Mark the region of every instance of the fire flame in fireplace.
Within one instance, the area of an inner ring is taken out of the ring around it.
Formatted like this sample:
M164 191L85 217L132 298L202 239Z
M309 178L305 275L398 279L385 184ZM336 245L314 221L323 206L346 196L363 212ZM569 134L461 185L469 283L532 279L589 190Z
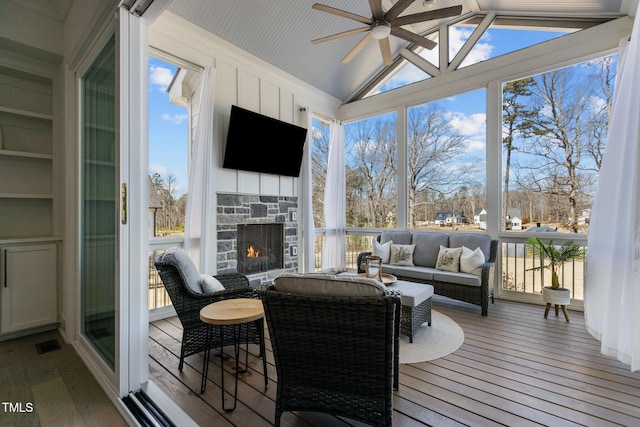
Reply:
M247 250L247 257L252 258L256 258L260 256L260 251L258 251L251 245Z

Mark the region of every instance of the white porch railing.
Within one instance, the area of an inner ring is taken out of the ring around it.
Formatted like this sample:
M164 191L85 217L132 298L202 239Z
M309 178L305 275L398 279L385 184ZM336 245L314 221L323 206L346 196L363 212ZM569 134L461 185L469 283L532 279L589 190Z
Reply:
M154 260L156 256L161 254L165 250L172 247L183 247L183 236L175 237L162 237L150 239L149 246L148 271L148 307L150 311L150 319L154 320L165 316L174 312L171 301L157 272L154 265Z

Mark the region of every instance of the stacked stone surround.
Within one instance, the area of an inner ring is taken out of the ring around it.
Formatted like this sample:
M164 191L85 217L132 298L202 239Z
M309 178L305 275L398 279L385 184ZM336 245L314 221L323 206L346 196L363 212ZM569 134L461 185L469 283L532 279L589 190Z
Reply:
M251 286L256 287L265 282L271 281L279 274L284 271L297 271L298 265L297 247L298 243L297 230L297 197L273 196L246 194L217 193L217 274L223 274L237 271L237 224L246 224L284 223L284 269L280 269L248 275Z

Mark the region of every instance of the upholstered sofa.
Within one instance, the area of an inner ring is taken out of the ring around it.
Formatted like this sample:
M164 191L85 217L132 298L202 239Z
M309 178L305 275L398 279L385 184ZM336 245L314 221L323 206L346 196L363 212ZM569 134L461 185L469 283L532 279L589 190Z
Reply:
M435 294L481 306L482 316L487 316L491 285L493 280L498 241L483 233L413 231L385 231L376 237L372 251L360 253L358 257L358 273L364 272L366 256L377 255L383 259L382 272L394 275L400 280L424 283L433 285Z

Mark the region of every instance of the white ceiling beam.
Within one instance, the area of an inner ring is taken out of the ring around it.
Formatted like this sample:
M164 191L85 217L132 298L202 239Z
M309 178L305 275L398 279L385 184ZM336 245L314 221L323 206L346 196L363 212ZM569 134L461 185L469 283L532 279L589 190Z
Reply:
M399 54L412 64L419 68L426 73L432 76L437 76L441 74L440 70L428 61L419 55L412 51L404 47Z
M489 12L479 24L447 67L447 71L455 70L467 56L492 23L496 16L496 12Z
M390 91L368 98L341 105L338 110L338 119L347 122L412 105L416 105L471 91L487 86L487 82L496 81L504 82L571 65L616 52L620 39L630 34L633 26L633 18L623 17L606 23L507 54L432 78Z

